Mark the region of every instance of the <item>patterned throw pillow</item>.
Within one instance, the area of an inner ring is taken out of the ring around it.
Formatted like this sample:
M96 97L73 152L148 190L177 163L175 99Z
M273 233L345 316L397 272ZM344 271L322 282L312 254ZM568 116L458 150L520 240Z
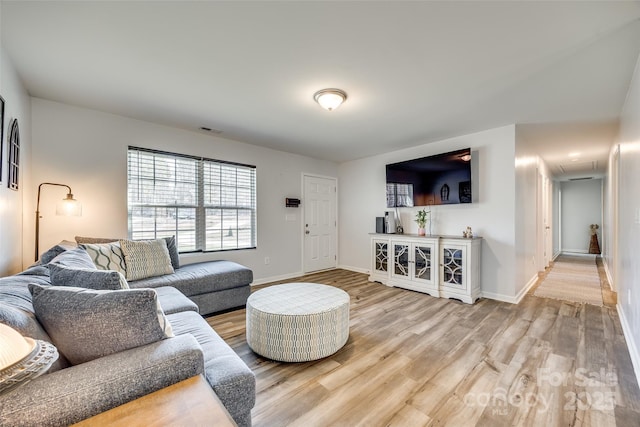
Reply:
M119 272L126 276L126 265L124 255L119 243L118 241L110 243L92 244L81 244L80 248L84 249L88 253L96 267L100 270L111 270Z
M113 291L51 286L46 287L30 283L29 288L32 295L33 305L37 319L45 329L60 352L74 365L80 364L101 357L155 342L173 335L170 325L159 305L156 292L152 289L133 289Z
M122 240L119 241L124 255L126 266L126 279L130 281L135 280L174 273L165 238L155 240L144 240L140 241Z
M48 264L51 283L54 286L67 286L101 290L110 290L129 289L128 283L122 273L115 271L107 271L95 269L73 268L67 267L53 263Z

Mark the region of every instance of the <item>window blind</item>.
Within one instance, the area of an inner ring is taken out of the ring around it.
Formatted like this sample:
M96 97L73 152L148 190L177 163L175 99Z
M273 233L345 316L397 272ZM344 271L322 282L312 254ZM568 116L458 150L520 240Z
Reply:
M133 147L128 148L128 210L130 239L150 239L175 235L179 251L215 251L252 248L256 247L256 168L252 166Z

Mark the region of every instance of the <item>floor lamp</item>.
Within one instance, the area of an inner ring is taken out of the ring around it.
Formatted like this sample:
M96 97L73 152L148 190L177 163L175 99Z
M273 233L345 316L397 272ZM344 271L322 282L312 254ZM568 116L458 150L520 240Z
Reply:
M36 217L35 230L35 261L39 260L39 232L40 212L39 208L40 202L41 189L44 185L65 187L69 190L66 196L57 206L56 211L56 215L71 216L81 216L82 207L80 203L75 199L73 197L72 191L70 186L63 184L45 182L40 184L38 187L37 198Z

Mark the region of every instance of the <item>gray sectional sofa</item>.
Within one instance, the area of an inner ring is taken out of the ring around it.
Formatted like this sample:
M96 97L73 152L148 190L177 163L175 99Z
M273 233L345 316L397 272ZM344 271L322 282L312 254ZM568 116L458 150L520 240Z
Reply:
M242 295L247 292L227 285L237 280L247 282L252 274L224 261L183 266L171 275L131 282L131 288L152 287L173 331L174 336L71 366L61 352L60 357L47 373L17 388L0 394L0 426L50 426L69 425L196 375L203 375L230 414L239 426L251 426L251 410L255 402L255 376L242 360L220 337L199 314L199 307L209 312L244 304ZM53 342L45 327L38 319L29 287L32 283L52 290L48 265L35 265L21 273L0 279L0 322L12 327L25 336ZM57 256L73 258L76 249ZM217 294L223 301L216 301ZM119 290L111 292L129 292Z
M199 313L204 316L217 312L234 308L245 305L250 292L250 285L253 280L253 271L235 262L225 261L210 261L181 265L174 238L167 236L166 241L174 273L129 282L130 288L155 288L165 286L171 286L176 288L198 305ZM85 244L105 244L119 241L114 238L100 238L76 236L75 241L81 246ZM67 242L57 246L69 249L75 247L75 243Z

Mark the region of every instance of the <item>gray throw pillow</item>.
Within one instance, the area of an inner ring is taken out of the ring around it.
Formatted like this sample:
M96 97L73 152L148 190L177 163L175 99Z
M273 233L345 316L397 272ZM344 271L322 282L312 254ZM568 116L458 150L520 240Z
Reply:
M50 263L54 263L65 266L75 268L80 268L91 269L96 270L96 267L88 253L82 248L75 248L77 249L67 250L59 254L59 255L52 259Z
M51 338L53 343L72 365L75 365L129 349L149 344L173 335L169 324L158 303L156 292L152 289L134 289L114 291L94 290L70 287L45 287L34 284L29 284L36 316Z
M116 242L120 239L118 238L103 238L91 237L75 236L75 240L78 245L83 244L94 244L109 243Z
M174 270L180 268L180 263L176 240L174 236L164 238L167 244L167 248L170 256L172 266Z
M49 263L49 270L50 279L53 286L66 286L102 290L112 290L129 289L128 283L123 275L119 272L115 271L78 268L74 268L68 267L54 263Z
M45 265L51 262L55 257L64 252L68 249L60 245L55 245L41 255L39 260L42 265Z

